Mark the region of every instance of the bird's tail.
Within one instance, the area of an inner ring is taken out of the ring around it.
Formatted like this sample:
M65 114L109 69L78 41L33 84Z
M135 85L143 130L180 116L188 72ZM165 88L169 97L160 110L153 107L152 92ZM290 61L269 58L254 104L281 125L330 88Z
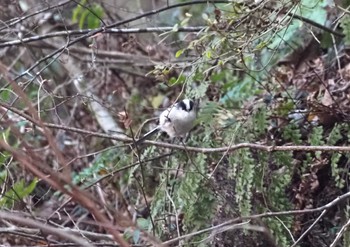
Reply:
M141 139L136 140L135 144L137 145L141 143L145 140L149 138L151 136L159 132L160 131L160 127L159 126L150 131L140 138Z

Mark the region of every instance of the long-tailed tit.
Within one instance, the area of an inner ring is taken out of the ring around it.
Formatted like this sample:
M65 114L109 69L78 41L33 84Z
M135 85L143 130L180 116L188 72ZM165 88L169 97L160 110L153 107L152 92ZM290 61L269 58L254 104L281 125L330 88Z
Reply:
M159 125L155 128L147 133L142 137L136 141L137 144L143 141L152 135L160 131L165 132L172 138L177 137L184 137L193 127L195 119L196 119L197 113L194 101L189 99L185 99L176 103L162 112L159 118Z

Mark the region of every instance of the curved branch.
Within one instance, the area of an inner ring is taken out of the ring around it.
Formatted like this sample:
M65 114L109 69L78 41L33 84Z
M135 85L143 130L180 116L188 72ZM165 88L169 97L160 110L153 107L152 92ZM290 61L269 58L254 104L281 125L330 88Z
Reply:
M154 141L146 140L142 143L163 147L180 150L196 152L201 153L213 153L232 152L244 148L254 149L268 152L283 151L301 151L312 152L316 151L335 152L350 152L350 146L302 146L304 145L277 146L249 143L243 143L227 146L216 148L210 148L194 147ZM54 129L59 129L87 135L119 141L127 143L124 145L130 145L135 141L131 138L125 135L125 137L120 135L116 136L107 134L80 129L72 127L43 122L43 126ZM27 120L38 126L41 126L41 123L37 120L27 115L21 111L2 102L0 102L0 106L1 106L21 116Z

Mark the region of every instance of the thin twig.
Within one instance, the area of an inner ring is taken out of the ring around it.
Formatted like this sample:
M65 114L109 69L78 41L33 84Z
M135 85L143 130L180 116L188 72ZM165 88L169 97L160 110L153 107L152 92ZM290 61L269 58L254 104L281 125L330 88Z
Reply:
M199 26L197 27L178 27L175 31L173 27L159 27L137 28L113 28L105 30L104 33L122 34L145 33L160 33L173 31L175 32L198 32L208 27L205 26ZM18 45L23 45L23 44L42 40L55 37L68 36L77 35L81 35L89 33L94 31L94 29L85 29L81 30L71 30L54 32L41 35L37 35L26 38L8 41L6 42L0 43L0 48L13 46Z
M71 0L68 0L64 1L55 5L49 6L48 7L37 11L28 15L23 16L18 18L14 18L17 20L15 20L10 23L5 23L5 26L1 28L0 27L0 31L7 29L7 28L12 26L18 23L22 22L27 19L38 14L42 13L55 8L62 7L62 6L67 4L72 1ZM48 3L47 1L46 3Z
M19 216L13 213L4 211L0 211L0 218L2 219L9 220L12 222L16 222L25 225L37 228L43 231L44 232L52 234L63 238L69 240L82 246L86 246L93 247L89 242L83 239L72 234L54 227L42 223L29 218L24 218L23 216Z
M66 44L42 58L36 62L34 64L21 74L14 78L15 81L19 79L30 72L35 68L48 59L55 56L74 44L75 44L85 39L93 36L99 33L103 33L104 32L108 29L123 25L145 17L153 15L169 10L169 9L181 7L189 5L202 4L206 4L209 2L206 0L200 0L198 1L184 2L168 6L147 12L143 14L124 20L99 28L96 29L77 38L70 41ZM229 3L229 1L224 1L219 0L215 1L211 1L214 3Z
M333 207L342 201L346 199L350 198L350 192L348 192L344 194L340 196L339 196L330 202L323 206L317 208L300 210L295 210L275 212L269 212L248 216L240 217L227 221L215 226L194 232L189 234L183 235L180 237L169 240L165 242L162 243L170 245L169 244L180 241L182 239L193 237L197 235L213 231L214 230L222 228L222 227L234 224L252 219L266 218L270 217L283 216L291 215L308 214L327 210L332 207ZM322 213L321 216L323 215Z
M327 209L323 210L322 212L317 218L308 228L295 242L291 245L291 247L295 247L296 245L300 243L300 242L312 229L321 219L325 214L327 211Z
M345 232L349 226L350 224L350 218L347 223L344 225L342 227L338 233L337 233L336 237L332 243L331 243L330 247L335 247L337 243Z

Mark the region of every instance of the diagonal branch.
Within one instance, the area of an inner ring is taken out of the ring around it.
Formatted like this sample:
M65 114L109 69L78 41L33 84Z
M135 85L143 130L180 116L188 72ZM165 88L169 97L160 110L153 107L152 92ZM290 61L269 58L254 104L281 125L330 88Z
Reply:
M330 247L335 247L338 242L343 235L350 225L350 218L345 225L344 224L338 233L337 233L336 237L332 243L331 243Z
M350 192L348 192L344 194L340 196L339 196L327 204L323 206L316 208L307 209L301 210L295 210L276 212L270 212L264 213L248 216L240 217L227 221L215 226L184 235L180 237L169 240L163 243L168 245L174 243L178 242L179 240L186 239L205 233L215 231L217 231L217 229L221 229L226 226L227 226L254 219L281 216L286 216L304 214L308 214L317 212L326 211L332 207L333 207L338 204L342 201L350 198ZM323 214L322 212L321 217Z

